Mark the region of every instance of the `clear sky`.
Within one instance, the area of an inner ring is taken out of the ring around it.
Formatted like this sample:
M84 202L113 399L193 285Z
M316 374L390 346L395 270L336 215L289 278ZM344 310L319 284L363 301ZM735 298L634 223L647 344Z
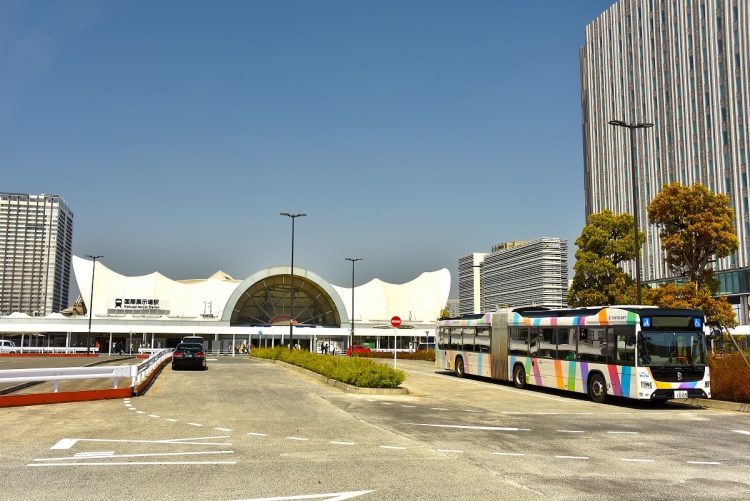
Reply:
M0 191L61 194L74 211L74 255L101 254L105 265L128 276L159 271L174 279L207 277L220 268L239 280L267 266L290 264L291 221L279 212L307 212L295 225L295 263L342 287L351 285L351 265L344 257L362 257L356 268L357 286L375 277L394 283L407 282L423 272L447 267L452 275L451 297L457 297L457 259L471 252L487 252L494 243L547 236L568 239L571 265L584 218L579 59L585 26L612 4L612 0L483 1L473 0L210 1L50 1L0 0Z

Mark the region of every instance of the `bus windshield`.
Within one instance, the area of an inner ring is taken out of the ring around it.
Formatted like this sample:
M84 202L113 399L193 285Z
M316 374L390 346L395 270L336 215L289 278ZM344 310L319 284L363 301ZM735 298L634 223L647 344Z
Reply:
M705 335L701 332L642 331L639 335L638 347L639 351L638 357L639 365L652 367L657 366L663 367L706 365Z

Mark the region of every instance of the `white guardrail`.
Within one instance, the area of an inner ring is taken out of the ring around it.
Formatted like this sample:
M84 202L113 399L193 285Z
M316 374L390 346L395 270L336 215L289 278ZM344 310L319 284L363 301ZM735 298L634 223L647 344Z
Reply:
M15 346L11 347L3 347L0 353L45 353L66 354L87 353L87 351L91 353L99 353L100 349L93 347L88 348L84 347L46 347Z
M166 359L172 356L172 349L161 349L141 364L135 365L109 366L81 367L55 368L40 368L0 370L0 384L13 383L40 382L52 382L53 392L57 392L60 381L95 379L112 379L113 388L118 388L118 379L129 378L129 386L134 387L145 381L152 372Z

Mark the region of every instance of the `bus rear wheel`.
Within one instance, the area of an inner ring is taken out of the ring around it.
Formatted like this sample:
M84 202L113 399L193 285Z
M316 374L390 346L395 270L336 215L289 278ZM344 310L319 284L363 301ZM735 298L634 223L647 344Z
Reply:
M588 388L588 393L591 400L596 403L603 403L606 399L607 396L606 383L602 375L597 373L591 376L589 381Z
M513 382L515 387L521 389L525 388L526 384L526 377L524 365L518 364L514 367L513 376Z
M460 356L456 358L455 363L455 367L456 373L458 377L462 378L465 376L465 372L464 363L462 357L461 358Z

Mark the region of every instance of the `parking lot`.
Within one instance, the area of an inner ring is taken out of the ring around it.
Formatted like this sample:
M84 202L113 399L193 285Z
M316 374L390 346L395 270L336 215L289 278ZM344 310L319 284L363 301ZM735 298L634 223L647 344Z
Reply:
M549 391L527 390L479 379L460 379L437 371L429 362L399 361L399 368L407 371L408 396L368 396L345 393L278 365L245 357L209 359L209 371L164 371L146 396L131 399L3 409L3 471L9 498L123 499L149 496L161 499L246 499L307 497L311 499L430 499L629 498L680 499L686 497L737 499L750 497L750 415L695 408L677 404L658 407L621 400L598 406L578 396Z

